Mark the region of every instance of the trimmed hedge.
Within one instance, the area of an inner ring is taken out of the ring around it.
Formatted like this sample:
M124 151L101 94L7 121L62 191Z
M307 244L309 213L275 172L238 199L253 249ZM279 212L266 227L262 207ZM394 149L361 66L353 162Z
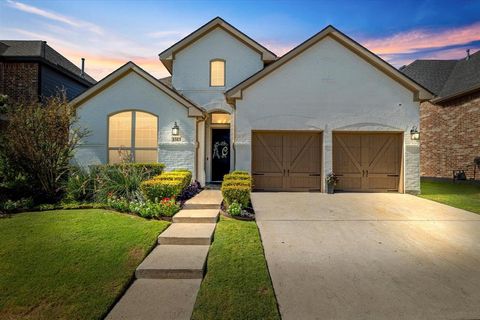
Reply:
M159 201L165 198L177 197L181 195L183 191L190 185L192 178L192 173L187 170L182 171L176 171L166 172L160 175L156 176L149 180L143 181L140 186L141 191L146 198L151 201Z
M243 207L247 207L249 203L250 199L250 194L252 187L252 178L248 173L244 172L233 172L233 173L225 175L223 180L221 189L223 197L228 207L235 202L239 203Z
M247 171L240 170L236 170L229 174L233 176L239 176L237 175L244 176L250 176L249 172Z
M228 174L224 175L223 181L229 181L233 180L236 181L241 180L250 181L251 183L252 179L250 175L236 174L230 173L232 174Z

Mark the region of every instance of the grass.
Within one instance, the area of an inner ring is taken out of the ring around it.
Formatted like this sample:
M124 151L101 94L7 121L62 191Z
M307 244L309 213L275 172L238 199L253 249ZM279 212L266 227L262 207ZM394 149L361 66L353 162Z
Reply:
M280 319L277 306L276 300L267 267L258 230L255 222L240 221L221 217L216 229L214 241L210 250L208 258L207 273L198 294L192 318L196 320L203 319Z
M467 184L439 181L421 181L421 197L442 203L458 208L480 214L480 185Z
M0 319L97 319L102 318L130 282L136 267L155 244L157 235L168 226L167 222L146 220L138 217L97 209L87 210L64 210L17 214L9 218L0 219Z

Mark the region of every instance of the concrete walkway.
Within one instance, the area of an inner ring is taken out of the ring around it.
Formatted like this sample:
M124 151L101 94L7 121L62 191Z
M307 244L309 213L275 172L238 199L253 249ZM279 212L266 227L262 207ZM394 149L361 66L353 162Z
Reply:
M340 194L330 195L314 193L253 193L252 198L270 272L283 319L480 319L480 215L461 210L410 195L394 194Z
M160 319L164 320L175 319L190 319L198 291L204 275L206 261L219 213L222 197L219 190L204 190L193 198L187 201L183 209L173 217L173 224L158 237L158 245L145 259L138 267L135 272L136 280L108 315L106 319L115 320L119 319L144 320Z

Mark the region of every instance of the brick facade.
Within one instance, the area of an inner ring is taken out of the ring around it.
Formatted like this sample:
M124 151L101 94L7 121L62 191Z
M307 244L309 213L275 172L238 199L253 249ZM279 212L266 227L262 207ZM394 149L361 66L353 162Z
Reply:
M24 100L26 101L37 100L39 95L39 64L35 62L0 62L0 93L8 95L13 100Z
M427 102L421 104L420 120L421 132L421 175L428 177L452 177L452 170L465 170L468 179L473 178L473 162L474 158L480 156L480 91L479 92L466 96L437 105ZM476 179L480 180L480 173L477 169L477 175Z

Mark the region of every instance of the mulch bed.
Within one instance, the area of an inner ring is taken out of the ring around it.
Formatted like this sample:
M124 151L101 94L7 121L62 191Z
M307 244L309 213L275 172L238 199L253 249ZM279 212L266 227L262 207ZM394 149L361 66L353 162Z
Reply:
M231 215L227 212L226 207L224 202L222 202L220 212L222 215L233 219L244 221L254 221L255 219L255 213L253 208L250 202L248 207L243 210L246 211L248 215L234 216Z

